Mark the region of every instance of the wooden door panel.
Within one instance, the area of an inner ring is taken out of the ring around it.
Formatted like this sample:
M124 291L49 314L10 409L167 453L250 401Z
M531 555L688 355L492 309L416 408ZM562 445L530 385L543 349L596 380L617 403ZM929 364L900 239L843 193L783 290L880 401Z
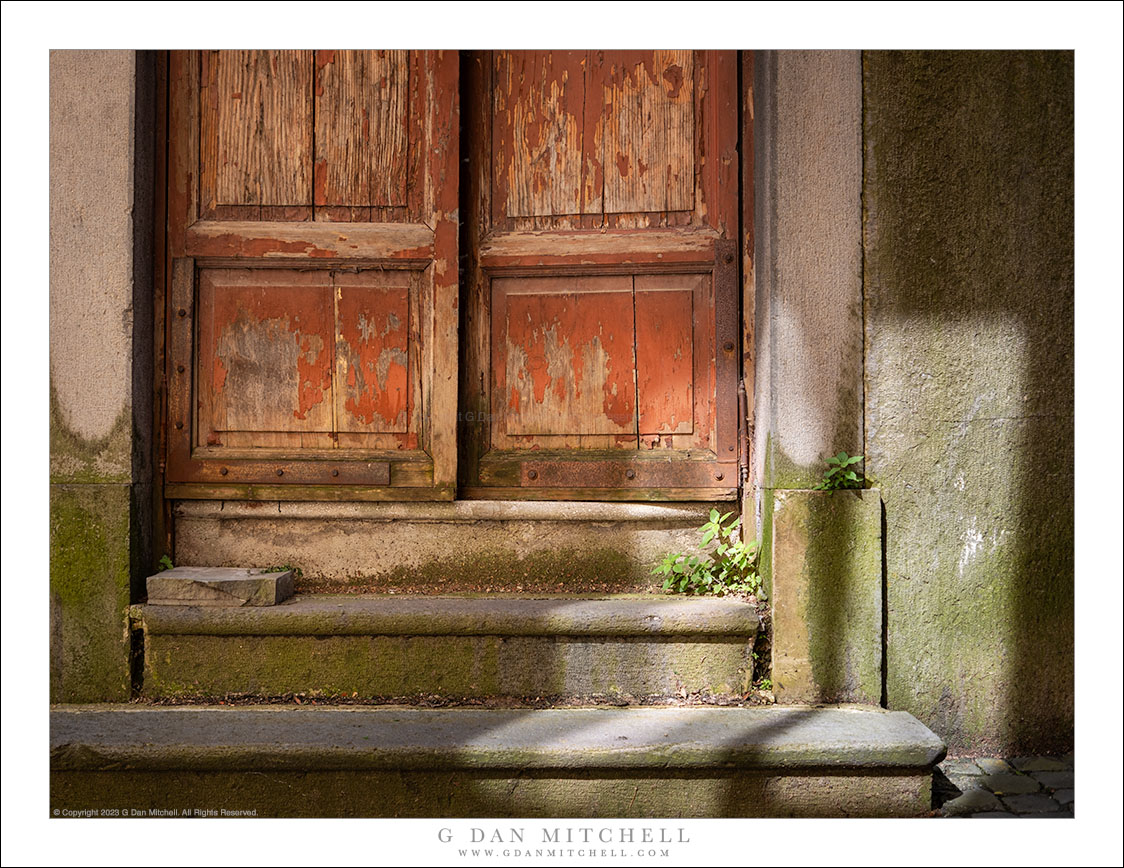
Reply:
M168 406L167 490L176 497L451 499L455 492L455 389L457 308L458 62L455 52L305 51L171 52L168 65L169 153L166 295Z
M535 435L635 435L634 327L631 279L625 277L592 278L511 278L493 280L494 342L493 363L497 379L495 416L504 422L494 428L497 447L504 448L508 436Z
M333 428L332 392L334 333L330 292L325 275L309 275L291 271L263 273L210 269L199 274L199 310L198 371L201 445L221 446L224 434L238 432L331 432Z
M421 391L416 388L420 363L417 280L411 272L262 269L202 269L199 273L197 372L199 420L195 445L219 456L223 447L243 448L390 449L416 448Z
M682 211L693 210L695 186L694 96L693 55L688 51L624 51L620 52L597 52L600 62L591 63L592 88L602 107L594 140L600 140L604 183L604 212L610 214Z
M407 202L407 162L409 119L409 60L407 51L319 51L316 55L315 106L315 206L405 206Z
M213 211L216 206L297 206L310 204L312 187L312 53L308 51L215 51L202 53L202 128L201 132L204 210Z
M405 433L408 429L412 391L410 385L411 364L409 288L375 289L364 287L335 287L337 364L339 386L335 394L335 410L339 431Z
M600 183L594 183L600 169L599 160L593 155L593 124L587 129L586 96L587 51L513 51L495 53L495 142L493 178L497 181L496 216L526 217L600 213Z
M635 296L636 320L636 370L638 401L638 433L644 435L690 434L694 431L695 354L693 292L679 289L642 290L638 287Z
M736 390L729 381L737 363L736 335L737 119L735 58L732 52L647 51L481 52L469 65L467 247L461 411L474 422L464 428L461 483L467 496L603 498L668 498L733 497L736 491Z

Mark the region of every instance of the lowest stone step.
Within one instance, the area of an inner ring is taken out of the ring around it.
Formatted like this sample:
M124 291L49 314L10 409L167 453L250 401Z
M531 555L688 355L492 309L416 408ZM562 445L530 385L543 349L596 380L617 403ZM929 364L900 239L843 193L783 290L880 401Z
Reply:
M908 713L856 708L782 708L478 709L233 707L142 707L132 706L58 706L51 711L51 809L94 808L160 810L192 806L257 812L258 816L626 817L919 816L930 810L932 768L946 753L942 741Z
M664 695L682 692L727 695L745 693L752 678L754 644L760 620L752 606L738 600L668 598L648 596L604 598L418 597L319 595L293 598L274 607L230 608L149 605L132 607L133 620L144 632L143 695L150 697L247 693L265 696L318 691L329 695L394 696L433 694L453 696Z

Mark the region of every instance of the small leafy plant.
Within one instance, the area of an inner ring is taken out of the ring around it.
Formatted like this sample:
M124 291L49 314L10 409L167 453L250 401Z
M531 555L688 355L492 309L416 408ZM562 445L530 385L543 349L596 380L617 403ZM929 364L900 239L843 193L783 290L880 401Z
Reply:
M157 571L160 572L172 569L174 568L174 564L170 557L165 554L160 559L157 565Z
M850 456L842 450L837 455L827 459L828 469L824 474L822 481L814 490L832 491L838 490L861 489L865 487L866 479L852 468L863 460L863 455Z
M304 576L301 567L290 564L284 564L282 565L274 565L264 569L264 573L276 573L280 572L291 571L294 579L300 579Z
M678 553L668 554L652 571L653 575L663 575L663 590L681 593L724 595L734 593L753 594L760 599L765 598L757 568L758 542L754 540L747 542L741 540L739 518L727 523L731 513L720 515L717 509L711 509L708 522L699 528L702 538L698 548L708 551L703 555Z

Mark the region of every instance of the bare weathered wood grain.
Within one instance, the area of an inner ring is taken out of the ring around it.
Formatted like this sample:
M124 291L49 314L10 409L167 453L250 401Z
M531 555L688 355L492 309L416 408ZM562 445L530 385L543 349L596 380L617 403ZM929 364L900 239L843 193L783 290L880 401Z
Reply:
M315 122L315 205L320 206L404 206L406 202L408 111L408 52L404 51L317 51L316 56Z
M599 89L603 109L598 128L604 171L604 211L608 213L690 211L694 204L694 122L693 57L690 51L607 51L602 65L592 71L591 89L595 97Z
M206 102L202 118L203 158L213 162L214 202L218 205L310 206L312 199L312 53L308 51L268 51L250 50L209 52L206 65Z
M586 210L583 191L586 72L586 53L574 51L496 51L494 105L497 191L508 217L581 214Z

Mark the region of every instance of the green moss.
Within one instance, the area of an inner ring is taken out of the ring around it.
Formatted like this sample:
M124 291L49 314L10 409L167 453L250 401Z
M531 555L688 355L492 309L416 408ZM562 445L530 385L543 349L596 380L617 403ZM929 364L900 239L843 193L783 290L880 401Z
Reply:
M758 568L762 583L768 599L773 599L773 545L774 491L770 489L762 489L760 495L762 499L762 518L761 541L758 560Z
M877 493L843 491L808 495L806 515L805 584L807 591L806 617L812 678L823 701L881 703L882 581L880 511Z
M668 643L642 636L605 640L599 637L549 636L432 636L182 635L150 633L146 637L143 693L146 697L219 696L235 692L271 696L299 693L369 697L429 695L458 696L539 696L603 694L668 695L680 690L725 694L747 690L750 646L742 636L723 641L689 639Z
M56 702L105 701L127 699L130 691L129 644L126 613L130 602L130 540L131 488L126 484L105 485L52 485L50 500L50 600L51 625L50 698Z
M132 458L132 422L130 408L124 408L105 437L91 440L82 437L66 425L53 383L50 387L49 409L50 465L50 480L55 483L118 483L131 481Z

